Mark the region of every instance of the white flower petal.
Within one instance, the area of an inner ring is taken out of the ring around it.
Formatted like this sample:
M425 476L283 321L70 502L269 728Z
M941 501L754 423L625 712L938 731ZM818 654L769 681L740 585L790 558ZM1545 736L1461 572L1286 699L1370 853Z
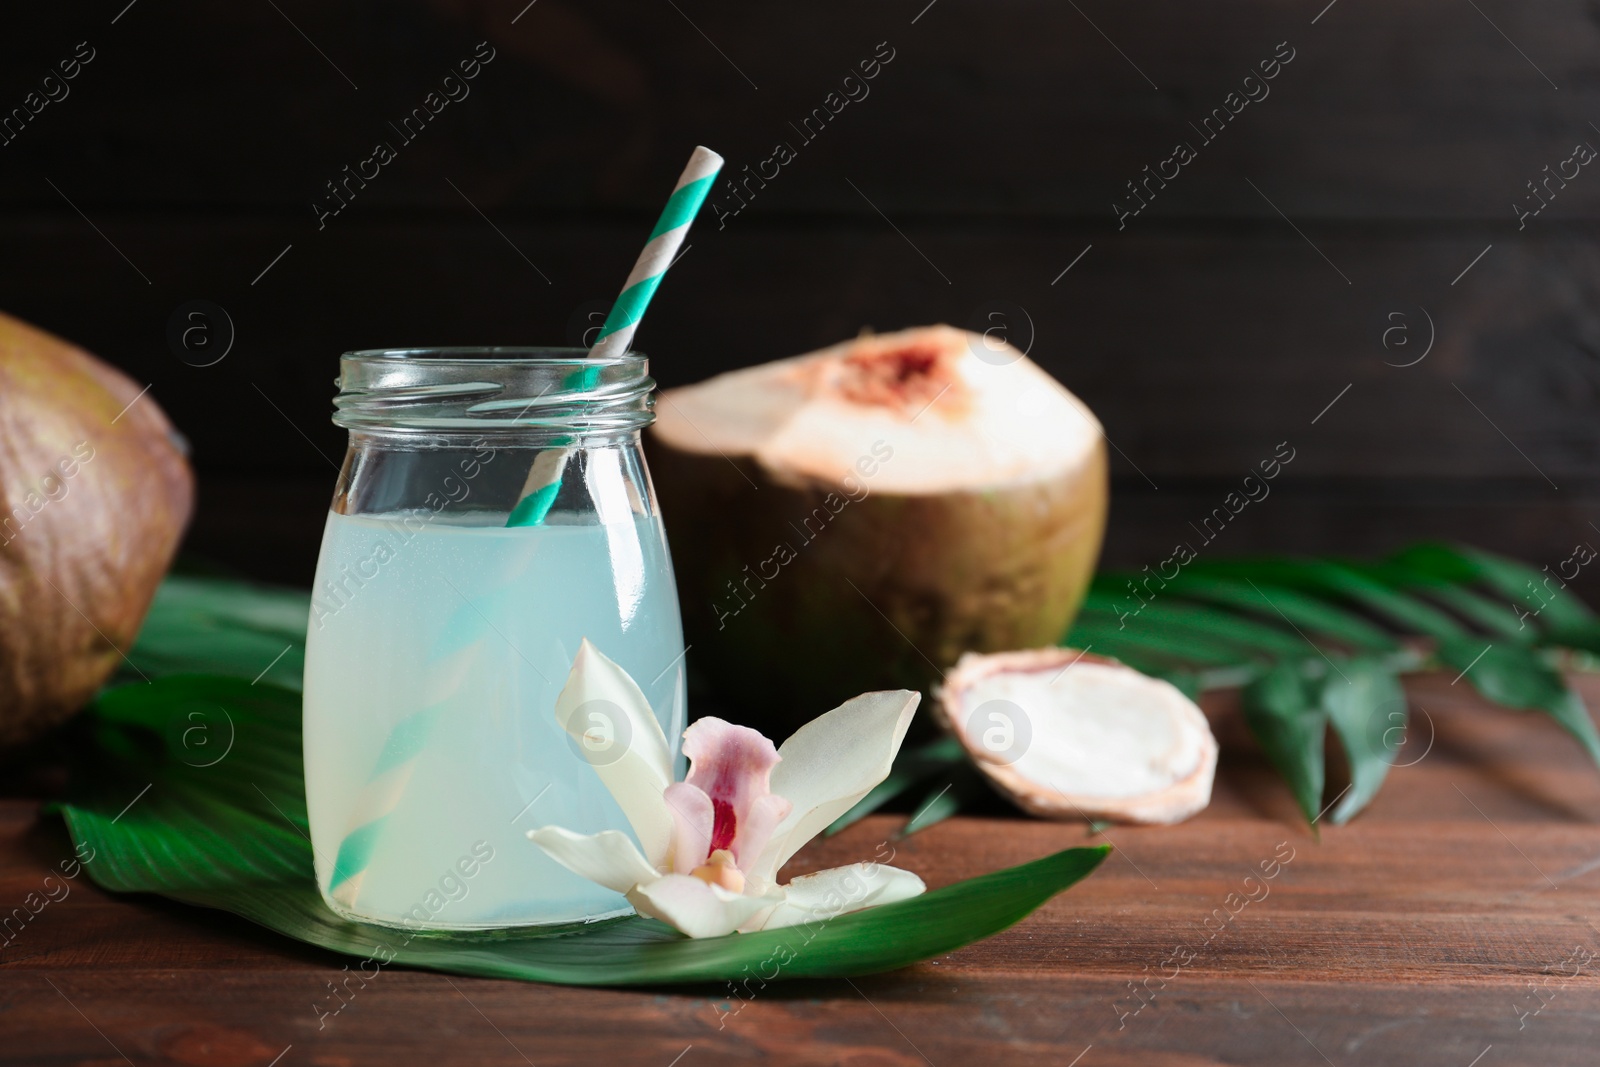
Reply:
M860 863L797 877L785 886L786 898L753 928L765 930L828 920L839 915L912 898L924 892L927 887L918 876L910 872L874 863Z
M732 892L689 875L670 874L633 888L626 896L640 914L659 919L693 938L715 937L731 934L757 914L782 902L785 893L776 888L763 895L745 895Z
M673 817L675 828L672 847L672 866L675 873L688 874L705 862L711 851L711 842L715 818L712 800L698 787L687 782L675 782L665 790L664 799Z
M631 839L621 831L609 830L592 835L582 835L558 826L547 826L527 832L527 837L554 859L575 873L616 892L625 893L642 882L649 882L660 877L659 873L645 858Z
M766 846L782 822L793 809L788 799L776 794L770 794L754 800L738 829L738 833L731 847L737 860L747 863L758 862Z
M668 861L674 821L663 799L664 790L673 780L670 750L661 727L642 692L627 672L584 639L555 706L556 722L570 734L632 826L650 864L658 866Z
M779 825L757 862L745 872L760 881L774 881L778 870L802 846L849 809L887 776L922 694L901 690L862 694L803 726L778 749L781 760L772 772L771 791L793 803L791 812Z

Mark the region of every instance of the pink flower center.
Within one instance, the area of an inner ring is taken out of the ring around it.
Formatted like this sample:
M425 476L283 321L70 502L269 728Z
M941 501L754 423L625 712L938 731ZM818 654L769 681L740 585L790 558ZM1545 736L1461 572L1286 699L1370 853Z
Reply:
M738 819L732 804L726 799L713 795L711 799L713 811L713 824L708 854L717 850L730 848L737 834Z
M726 854L722 865L736 868L754 863L791 806L789 801L770 792L770 774L780 758L771 742L755 730L710 717L699 720L685 731L683 751L691 763L686 780L668 786L665 797L675 820L673 860L677 873L688 873L706 864L717 852Z

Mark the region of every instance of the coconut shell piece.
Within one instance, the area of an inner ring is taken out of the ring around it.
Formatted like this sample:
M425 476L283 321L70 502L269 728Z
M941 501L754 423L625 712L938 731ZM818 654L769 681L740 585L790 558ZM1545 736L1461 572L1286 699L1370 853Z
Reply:
M1021 352L988 338L942 325L860 337L812 353L740 370L661 393L646 447L673 553L691 661L735 716L777 734L857 691L928 687L966 650L991 651L1045 644L1065 632L1087 589L1098 556L1107 509L1107 465L1101 426L1083 403Z
M1052 819L1096 819L1149 824L1175 824L1197 813L1208 805L1219 750L1203 712L1176 687L1107 658L1063 648L964 655L937 695L936 714L995 787L1029 813Z
M16 319L0 314L0 748L24 742L78 711L113 672L133 642L155 592L172 559L192 506L193 482L180 439L152 397L141 394L141 386L83 350Z

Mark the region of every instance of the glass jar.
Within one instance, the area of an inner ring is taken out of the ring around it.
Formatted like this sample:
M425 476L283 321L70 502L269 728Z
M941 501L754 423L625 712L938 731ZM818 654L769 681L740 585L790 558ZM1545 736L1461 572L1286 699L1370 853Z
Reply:
M318 886L328 904L348 919L430 929L465 929L586 921L629 912L624 898L566 870L525 839L526 830L552 823L580 833L632 829L573 739L556 719L553 707L583 638L626 669L648 697L676 758L685 720L684 643L672 568L638 435L651 420L653 382L641 355L589 360L581 349L366 350L343 355L334 422L349 429L349 446L325 529L313 594L303 692L305 783ZM581 744L622 745L600 713Z

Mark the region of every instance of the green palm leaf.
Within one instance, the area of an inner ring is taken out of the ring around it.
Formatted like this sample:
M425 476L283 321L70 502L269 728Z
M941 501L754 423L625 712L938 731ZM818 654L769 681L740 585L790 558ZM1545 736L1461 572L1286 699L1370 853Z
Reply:
M1393 763L1407 720L1407 702L1399 678L1386 663L1369 657L1345 661L1326 673L1321 683L1320 704L1346 755L1351 775L1350 784L1329 815L1334 824L1345 823L1374 799Z
M1241 577L1222 577L1203 574L1185 575L1173 587L1174 595L1252 613L1275 625L1282 625L1299 634L1334 641L1354 649L1370 651L1391 651L1399 646L1388 632L1362 617L1316 596L1288 586L1276 584L1264 574L1253 578L1246 570Z
M296 690L300 689L311 597L308 593L230 580L170 575L160 587L129 657L132 669L124 670L124 681L184 673L209 673L269 682Z
M419 933L348 922L326 908L314 882L300 765L300 697L284 687L192 674L105 691L91 713L96 743L84 754L75 787L60 809L96 883L112 891L160 893L178 900L233 912L284 935L364 960L360 970L393 962L452 972L583 985L612 985L853 975L891 969L944 953L1014 925L1042 903L1090 873L1104 858L1107 848L1077 848L926 893L914 899L779 930L700 940L684 938L662 923L637 917L586 926L493 931L479 934ZM227 749L221 760L183 740L191 711L204 708L211 717L207 728L226 733Z
M1247 722L1270 760L1285 779L1298 806L1309 823L1315 824L1319 812L1324 784L1324 741L1327 717L1317 698L1316 687L1305 678L1298 662L1286 661L1275 666L1245 688L1241 695L1241 705Z
M1465 639L1441 644L1438 654L1444 662L1461 670L1474 687L1488 699L1508 708L1544 711L1581 743L1594 761L1600 765L1600 736L1582 699L1566 685L1560 674L1524 647Z

